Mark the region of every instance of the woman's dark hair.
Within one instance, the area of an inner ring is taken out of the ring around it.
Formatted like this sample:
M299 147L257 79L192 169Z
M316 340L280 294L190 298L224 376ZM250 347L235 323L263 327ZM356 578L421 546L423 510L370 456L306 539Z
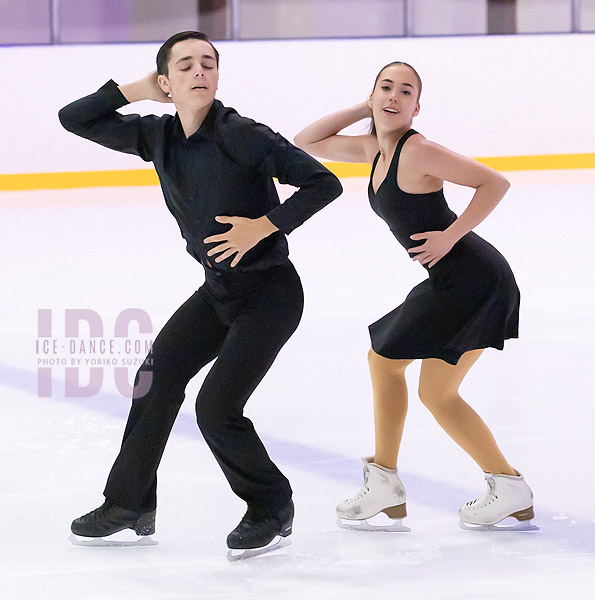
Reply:
M401 61L394 61L384 66L378 73L375 79L373 88L372 93L375 88L380 76L385 69L392 66L399 65L406 66L412 70L417 80L419 89L418 94L418 102L421 95L422 87L422 82L420 77L416 69L409 64ZM376 130L374 120L372 117L372 125L371 123L370 133L375 136L376 134Z
M203 33L195 31L185 31L173 35L163 43L158 52L156 60L157 64L157 73L168 76L168 64L173 46L178 43L190 39L196 39L209 43L213 49L215 55L217 67L219 67L219 53L210 41L207 35Z

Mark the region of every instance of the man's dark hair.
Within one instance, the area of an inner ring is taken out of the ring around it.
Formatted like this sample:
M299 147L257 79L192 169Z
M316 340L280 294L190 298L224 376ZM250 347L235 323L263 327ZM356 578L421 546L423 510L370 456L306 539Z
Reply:
M191 39L196 39L209 43L213 49L215 55L217 67L219 67L219 54L205 33L194 31L185 31L173 35L163 43L158 52L156 60L157 64L157 73L168 76L168 65L172 47L179 42Z

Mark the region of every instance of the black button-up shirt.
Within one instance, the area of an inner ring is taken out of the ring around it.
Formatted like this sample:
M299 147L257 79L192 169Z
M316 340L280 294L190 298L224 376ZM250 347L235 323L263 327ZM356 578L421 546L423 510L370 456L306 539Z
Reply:
M261 241L245 255L235 269L229 265L233 257L218 263L210 262L219 271L247 271L266 268L280 264L288 258L286 235L342 193L342 187L337 178L318 162L266 126L242 116L216 99L199 129L186 139L178 115L151 116L123 115L116 110L128 103L115 82L109 81L96 92L62 108L59 113L60 122L68 131L112 149L140 156L143 160L153 162L158 175L167 206L177 221L189 253L205 266L210 263L205 252L217 244L206 245L203 241L208 236L225 232L230 226L215 221L215 216L234 216L257 218L266 215L279 230ZM272 177L299 189L281 205Z

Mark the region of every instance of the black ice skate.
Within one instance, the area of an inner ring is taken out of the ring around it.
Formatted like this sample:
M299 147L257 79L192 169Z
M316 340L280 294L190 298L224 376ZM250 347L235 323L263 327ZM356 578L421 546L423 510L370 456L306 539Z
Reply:
M116 505L111 504L106 501L103 505L87 514L73 521L71 527L72 534L69 539L74 545L89 546L131 546L135 545L142 546L158 545L157 541L152 540L149 536L155 533L155 523L156 511L141 513L122 508ZM133 530L133 534L127 530Z
M292 500L276 515L260 519L253 518L248 511L234 530L228 535L227 544L229 550L227 556L229 561L235 561L252 557L267 553L292 543L286 539L292 532L292 525L294 514L294 506Z

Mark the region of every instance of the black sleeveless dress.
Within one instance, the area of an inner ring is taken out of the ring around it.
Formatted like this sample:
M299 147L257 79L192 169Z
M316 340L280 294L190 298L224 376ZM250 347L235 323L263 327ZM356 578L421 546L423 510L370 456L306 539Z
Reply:
M505 258L490 244L472 231L461 238L445 256L431 268L424 265L430 276L413 289L402 304L369 327L373 350L379 355L393 359L438 358L455 365L463 353L476 349L492 347L502 350L505 339L518 337L518 325L520 294L513 274ZM402 246L407 250L425 242L410 240L411 234L444 230L456 220L456 214L449 209L442 190L421 194L404 193L397 185L397 172L400 153L406 140L417 132L409 129L399 140L385 179L374 194L372 179L379 155L374 160L368 191L371 207L387 224Z

